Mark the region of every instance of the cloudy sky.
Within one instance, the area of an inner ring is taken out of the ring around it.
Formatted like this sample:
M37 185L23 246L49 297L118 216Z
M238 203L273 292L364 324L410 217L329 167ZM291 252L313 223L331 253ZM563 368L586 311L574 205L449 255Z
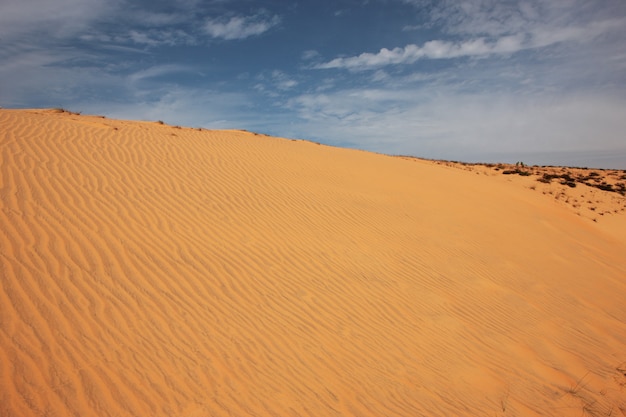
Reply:
M0 0L0 107L58 107L117 118L155 120L192 127L235 128L393 154L472 161L500 161L626 168L626 2L622 0L298 0Z

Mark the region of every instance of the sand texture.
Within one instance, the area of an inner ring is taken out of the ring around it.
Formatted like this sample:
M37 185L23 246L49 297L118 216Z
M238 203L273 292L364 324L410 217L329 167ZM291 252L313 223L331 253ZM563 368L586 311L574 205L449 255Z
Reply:
M555 180L545 184L534 176L504 175L490 167L468 170L431 161L388 156L236 131L210 131L150 122L121 121L51 110L0 110L0 416L626 416L626 203L623 195L579 183L574 189ZM560 191L571 193L572 201L555 197Z

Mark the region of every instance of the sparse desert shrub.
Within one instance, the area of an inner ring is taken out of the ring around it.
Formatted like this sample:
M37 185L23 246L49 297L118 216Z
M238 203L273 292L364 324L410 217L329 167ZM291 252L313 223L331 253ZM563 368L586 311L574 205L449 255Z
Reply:
M555 176L549 174L545 174L545 172L542 177L538 178L537 181L544 183L549 184L551 181Z
M612 186L609 184L605 183L601 183L601 184L596 185L596 187L604 191L614 191Z
M530 176L531 174L531 172L522 170L518 168L517 168L513 170L506 170L502 171L502 174L506 175L517 174L521 176Z
M79 112L75 112L65 109L66 108L56 107L58 108L53 108L52 110L57 113L67 113L71 115L81 115L82 112L78 111Z

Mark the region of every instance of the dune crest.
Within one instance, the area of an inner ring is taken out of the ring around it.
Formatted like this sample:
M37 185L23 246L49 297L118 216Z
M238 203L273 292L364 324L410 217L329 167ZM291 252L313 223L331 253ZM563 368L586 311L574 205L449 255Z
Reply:
M453 416L626 416L626 231L621 200L606 199L608 214L596 223L523 183L524 178L482 175L422 160L405 159L235 131L182 128L154 122L121 121L49 110L0 110L0 416Z

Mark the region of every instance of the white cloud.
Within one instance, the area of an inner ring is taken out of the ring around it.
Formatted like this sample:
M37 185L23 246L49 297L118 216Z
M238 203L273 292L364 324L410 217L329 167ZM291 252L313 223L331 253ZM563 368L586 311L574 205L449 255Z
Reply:
M154 39L147 34L143 32L135 31L137 30L133 30L129 32L129 36L131 40L135 43L140 44L144 44L150 46L155 46L159 44L160 43L158 40Z
M388 65L411 64L421 59L447 59L463 57L486 57L496 55L509 55L524 50L535 49L568 42L589 45L599 38L617 33L622 39L626 25L626 3L615 0L602 0L603 7L597 8L603 12L592 13L588 3L583 0L556 0L549 2L534 0L517 1L479 0L464 2L453 0L403 0L407 3L414 4L421 12L430 7L429 23L404 27L404 31L438 27L445 34L450 35L454 40L443 38L428 41L421 45L413 44L391 49L383 48L375 53L367 52L354 56L336 58L312 67L318 69L343 68L353 70L373 69Z
M292 79L286 74L283 72L275 69L272 73L272 78L275 85L279 90L288 90L293 88L297 86L298 82Z
M579 42L581 43L590 42L601 36L610 34L612 32L621 31L623 34L623 28L626 27L626 18L610 18L604 20L590 23L584 26L571 26L556 28L541 25L536 26L530 35L532 47L542 47L562 42Z
M626 167L626 145L621 132L626 131L626 121L622 117L626 104L626 99L618 96L608 96L594 93L550 96L538 96L521 97L504 93L482 92L464 94L454 90L433 87L426 90L413 88L400 90L368 89L354 89L337 91L330 93L301 95L289 103L307 123L302 129L315 139L332 138L339 143L353 142L353 146L390 154L409 154L427 157L465 160L510 159L532 154L551 153L557 162L567 163L567 154L580 156L600 151L611 151L622 158L620 164Z
M142 8L133 8L134 4L123 0L33 0L26 1L14 0L4 0L0 10L0 37L5 45L10 42L32 47L41 47L45 45L50 49L70 44L78 40L108 48L115 44L119 46L132 43L151 47L164 45L197 44L197 38L179 27L193 20L193 14L188 10L180 10L169 13L160 13L148 11Z
M363 53L357 56L336 58L328 62L313 67L319 69L341 68L354 69L370 69L393 64L410 64L420 59L446 59L467 56L485 56L493 54L509 54L526 48L522 36L506 36L494 41L489 41L484 38L473 39L462 42L455 42L436 40L427 42L421 47L415 44L411 44L401 48L397 47L393 49L382 48L378 53Z
M550 1L532 0L501 1L497 0L474 0L470 2L459 2L452 0L439 0L434 6L432 17L446 32L456 34L498 36L509 34L526 33L532 35L537 31L548 31L552 30L557 33L568 33L562 40L570 40L582 35L586 32L592 36L595 30L594 26L611 20L626 13L626 3L620 0L596 0L592 2L585 0L554 0Z
M117 88L117 82L99 65L98 58L83 52L70 48L58 48L54 50L43 48L30 47L25 50L10 54L10 59L0 59L0 77L3 81L2 90L2 101L7 105L20 107L26 104L40 103L36 106L62 106L75 100L79 95L90 95L97 89L109 90ZM81 60L94 62L93 66L86 66L68 67L63 63Z
M39 33L44 32L51 36L68 36L87 27L91 23L108 15L116 8L118 1L96 0L58 0L54 1L44 0L3 0L0 15L0 36L4 42L10 41L23 35L35 32Z
M176 73L191 72L194 70L190 67L176 64L167 64L163 65L159 65L155 66L135 72L127 77L129 81L134 84L151 78L160 77Z
M375 82L379 82L387 80L391 79L390 78L389 74L382 70L377 70L373 75L371 79Z
M504 54L511 54L523 50L544 47L564 42L571 42L588 43L600 36L626 27L626 19L620 18L596 22L583 26L555 28L540 26L535 27L532 33L522 33L501 36L492 40L482 37L457 42L437 40L428 41L421 46L412 44L391 49L383 48L377 53L363 53L359 55L350 57L340 57L312 67L318 69L342 68L356 70L363 70L377 68L388 65L405 64L411 64L420 59L448 59L461 57L486 56Z
M269 18L260 14L250 16L234 16L227 20L219 19L207 19L204 29L210 36L227 40L245 39L246 38L259 35L267 31L278 24L281 20L277 15Z
M582 0L524 1L478 0L462 2L454 0L404 0L419 6L419 15L423 17L423 10L432 10L425 21L405 27L404 31L421 31L419 35L433 36L430 41L328 60L314 67L320 69L349 69L352 75L332 73L339 79L350 77L350 86L361 86L300 95L288 103L307 123L302 129L318 140L331 137L333 142L380 152L462 160L523 160L532 163L556 163L580 165L626 167L626 146L622 132L626 130L624 72L626 61L623 46L626 41L626 2L614 0L598 0L598 4ZM444 62L434 65L420 64L418 73L406 74L415 68L408 66L419 61L452 59L460 57L474 57L479 59ZM364 74L354 73L360 70L373 70ZM611 159L596 159L600 155Z
M315 50L307 50L303 52L301 57L302 57L303 60L310 60L315 58L319 56L319 52Z
M249 124L248 115L241 111L249 102L249 98L243 93L215 91L204 89L169 86L152 92L147 98L139 95L128 97L123 104L106 102L86 103L80 109L95 114L103 114L113 118L141 120L162 120L169 124L194 127L202 127L219 129L234 128L246 128Z
M117 41L126 42L129 40L136 44L152 47L160 46L164 45L168 46L181 45L193 45L197 43L197 40L192 36L182 30L173 30L159 29L157 30L147 30L149 31L132 30L128 33L127 38L120 36L117 37Z
M190 18L189 14L182 12L159 13L146 10L140 10L132 13L129 17L134 21L141 24L142 26L157 27L167 26L179 23L183 23Z
M267 97L270 97L277 100L280 97L284 98L284 96L293 93L293 91L299 84L299 82L289 75L280 70L274 70L268 73L263 72L256 75L255 78L258 81L253 88Z

